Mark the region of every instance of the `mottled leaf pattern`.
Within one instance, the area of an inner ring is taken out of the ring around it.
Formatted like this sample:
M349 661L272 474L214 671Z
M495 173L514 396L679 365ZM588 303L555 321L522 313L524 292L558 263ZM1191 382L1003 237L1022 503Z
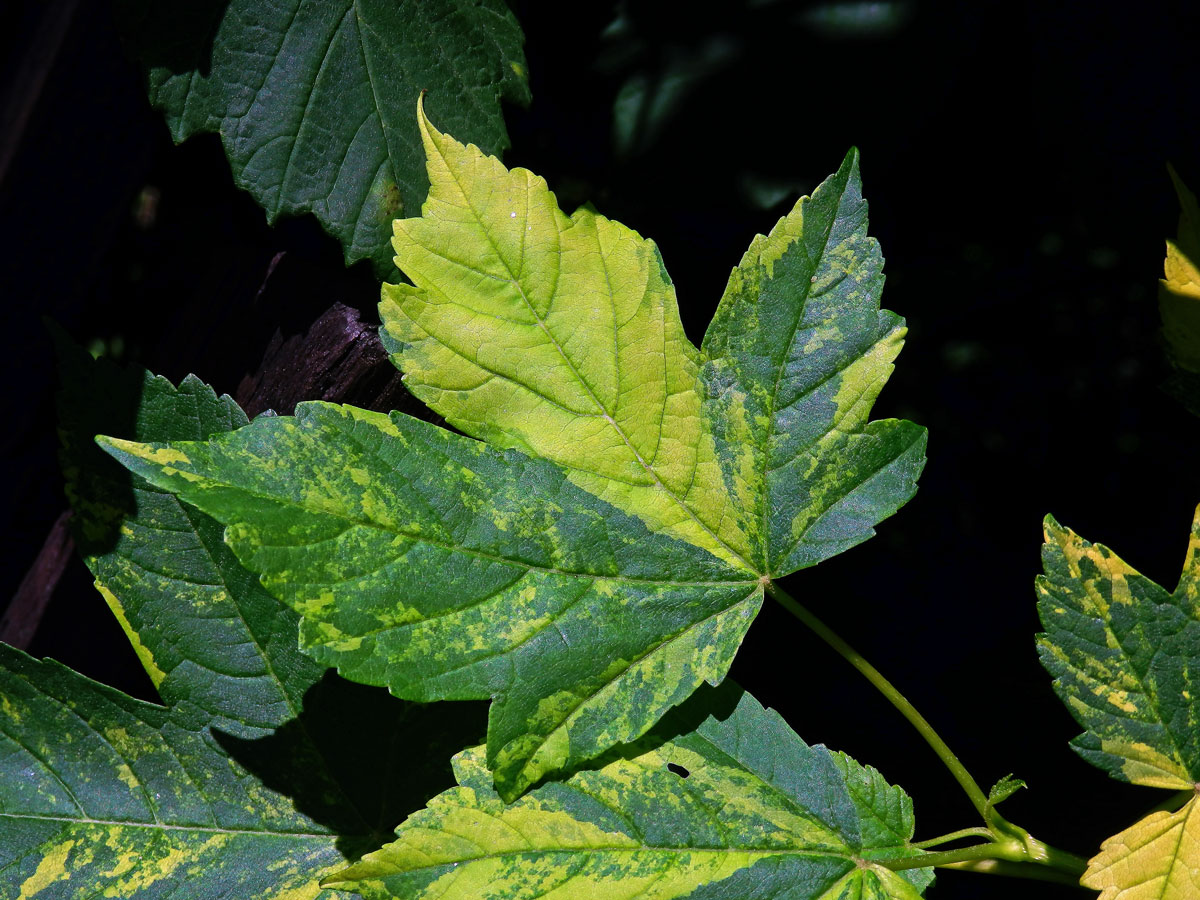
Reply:
M1195 675L1200 669L1200 507L1193 522L1182 578L1173 594L1143 576L1102 545L1089 543L1047 517L1043 553L1045 575L1038 578L1039 611L1046 633L1038 639L1042 662L1055 677L1054 688L1086 731L1072 743L1082 756L1117 779L1147 786L1191 792L1191 798L1176 812L1158 811L1105 842L1090 864L1080 884L1102 891L1100 900L1187 900L1200 895L1200 831L1195 792L1200 790L1200 704Z
M866 232L855 156L765 238L759 237L734 275L702 354L684 336L672 285L653 242L586 209L565 217L542 180L435 130L418 107L432 189L421 218L397 221L394 245L413 286L385 286L381 305L385 336L409 386L452 424L488 445L406 418L313 403L205 444L107 442L108 449L128 467L227 524L226 537L240 560L303 616L302 643L315 657L353 678L417 699L493 697L487 756L500 796L509 801L543 777L639 737L702 682L719 683L761 602L765 583L859 542L912 495L923 460L924 431L910 423L866 420L901 342L902 323L878 309L881 258Z
M1100 854L1091 860L1088 871L1080 881L1083 886L1102 891L1098 900L1192 900L1200 895L1200 804L1194 796L1182 809L1173 813L1162 811L1156 812L1103 843Z
M80 900L105 895L131 900L185 896L202 900L234 896L292 900L318 897L317 876L345 860L337 848L337 832L296 811L290 798L273 792L232 758L215 735L193 717L132 699L51 662L40 662L0 644L0 895L18 900Z
M263 575L266 586L302 613L301 640L318 659L357 680L386 684L400 696L416 700L496 698L489 725L489 759L503 793L512 797L543 775L636 737L704 680L718 682L762 600L762 585L712 556L696 556L689 545L651 531L572 484L558 466L511 451L499 451L415 419L320 403L300 404L295 418L265 418L214 442L165 446L110 442L119 459L150 480L231 525L226 536L243 563Z
M1193 524L1182 579L1173 594L1135 571L1103 545L1091 544L1047 517L1045 526L1044 575L1038 578L1039 613L1046 632L1038 641L1042 662L1055 678L1054 688L1086 731L1073 744L1081 755L1119 780L1168 789L1191 789L1200 779L1200 694L1195 676L1200 670L1200 514Z
M507 807L494 792L480 753L468 750L455 760L459 786L439 796L398 828L396 841L325 881L327 885L361 891L375 889L412 900L499 900L503 898L586 897L590 900L651 900L740 898L804 900L914 900L932 878L932 870L906 870L903 876L871 861L913 855L911 805L904 793L842 755L806 745L778 717L728 682L719 690L702 689L638 744L623 749L599 769L579 771L565 781L548 783Z
M191 377L178 387L138 369L122 370L59 339L63 457L81 547L102 591L170 709L122 697L58 666L8 651L0 679L0 897L44 898L319 897L318 872L378 846L398 820L426 799L441 777L438 759L477 735L469 717L432 721L439 708L414 709L383 691L339 680L298 650L298 615L267 593L224 544L219 523L116 466L91 440L99 421L142 439L204 437L246 423L238 406ZM416 757L400 777L393 771L396 749L416 734L430 757Z
M733 273L702 345L706 409L714 424L725 481L747 519L755 565L775 578L815 564L872 536L874 525L891 514L913 495L924 460L926 430L904 420L868 421L870 409L891 372L906 331L902 318L879 308L883 262L877 242L866 235L867 207L861 193L857 151L851 150L837 173L800 202L766 237L757 237Z
M146 69L150 102L163 113L176 142L200 133L220 134L237 183L265 207L270 223L282 215L312 212L342 244L347 262L371 258L381 276L391 268L387 245L392 220L403 210L419 208L427 189L420 138L410 112L421 90L429 90L431 107L460 134L495 153L508 146L500 100L526 104L529 99L522 33L502 0L286 0L282 3L248 0L164 6L151 0L122 0L117 4L125 36Z

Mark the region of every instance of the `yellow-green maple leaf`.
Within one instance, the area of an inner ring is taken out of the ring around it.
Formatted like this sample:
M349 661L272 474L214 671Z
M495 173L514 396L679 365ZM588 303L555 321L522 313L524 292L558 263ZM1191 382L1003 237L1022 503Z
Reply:
M867 225L856 151L746 255L735 270L700 349L683 332L673 286L653 242L585 208L566 216L542 179L439 132L418 110L432 189L420 216L396 222L396 259L414 284L384 286L381 336L412 390L467 437L415 419L317 403L298 405L295 417L261 418L226 438L166 445L104 442L123 464L227 525L226 541L269 590L302 615L300 639L305 651L346 676L418 701L492 698L486 759L507 802L552 772L574 766L641 735L703 682L719 684L762 601L765 584L857 545L912 495L924 460L924 428L868 415L903 343L904 320L879 307L883 259Z
M1100 853L1089 862L1089 867L1081 882L1083 886L1102 891L1098 900L1194 900L1200 896L1200 801L1194 796L1177 812L1158 811L1148 816L1129 828L1104 842Z

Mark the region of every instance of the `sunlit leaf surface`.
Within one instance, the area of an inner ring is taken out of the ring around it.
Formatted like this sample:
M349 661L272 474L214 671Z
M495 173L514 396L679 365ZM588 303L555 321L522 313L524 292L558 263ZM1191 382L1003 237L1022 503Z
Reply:
M350 677L419 700L493 698L486 755L500 795L510 801L543 777L638 737L702 683L719 684L762 600L764 584L857 544L913 494L924 457L925 430L905 421L869 421L869 409L889 374L904 333L902 321L878 307L882 259L867 231L856 154L765 237L758 236L734 273L700 351L683 335L673 286L653 242L585 208L566 217L540 177L500 162L437 131L420 111L431 189L421 217L395 223L396 258L414 284L384 286L383 334L411 389L466 437L411 418L315 403L205 442L103 442L115 457L145 478L227 524L226 538L241 562L302 616L301 643L315 658Z
M459 786L438 796L397 830L397 840L325 882L334 887L383 892L396 898L454 900L582 896L594 900L670 900L681 897L810 900L914 900L932 879L932 869L910 869L898 874L874 861L916 855L908 843L914 829L910 799L876 772L824 747L807 747L776 714L728 683L717 691L703 689L639 743L624 749L600 769L578 772L565 781L547 783L508 807L495 795L481 750L462 753L455 762Z

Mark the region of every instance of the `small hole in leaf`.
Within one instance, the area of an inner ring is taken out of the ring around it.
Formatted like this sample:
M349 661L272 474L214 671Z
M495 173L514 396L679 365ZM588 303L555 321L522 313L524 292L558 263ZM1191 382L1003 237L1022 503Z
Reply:
M689 770L682 766L674 763L668 763L667 766L668 770L682 778L688 778L690 774Z

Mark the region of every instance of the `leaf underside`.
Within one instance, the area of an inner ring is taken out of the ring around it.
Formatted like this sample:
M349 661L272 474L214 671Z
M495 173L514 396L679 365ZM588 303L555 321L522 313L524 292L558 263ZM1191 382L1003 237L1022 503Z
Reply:
M773 713L728 682L718 690L702 689L638 743L624 748L599 769L580 771L564 781L548 783L507 807L494 792L481 749L456 757L458 787L439 795L398 829L396 841L325 881L330 886L353 890L381 890L394 897L474 900L541 897L634 898L747 898L914 900L932 879L932 869L911 869L899 874L871 861L916 855L908 843L914 829L910 799L875 772L823 747L808 747Z
M347 263L370 258L382 277L392 268L386 246L393 218L423 202L427 188L420 137L410 114L419 92L430 91L430 105L455 132L496 154L508 146L500 100L527 105L529 97L522 35L514 17L501 0L339 0L295 0L269 4L256 0L164 6L149 0L122 0L118 5L122 31L146 70L150 102L163 113L177 143L199 133L220 133L236 182L264 206L271 224L280 216L312 212L342 245Z
M856 155L751 249L735 271L701 351L683 334L673 287L653 242L586 209L564 216L543 180L439 133L418 109L431 186L422 218L397 221L393 246L412 285L384 285L382 334L411 389L466 437L408 418L316 403L300 405L294 418L263 419L206 443L104 443L124 465L227 525L226 538L239 560L303 617L300 640L308 653L347 676L418 700L492 698L486 755L500 796L510 801L541 779L638 737L703 682L719 683L762 601L763 584L859 543L912 495L923 461L925 431L911 423L867 418L903 339L903 323L878 307L882 260L867 233Z
M319 874L381 844L396 822L426 798L424 791L440 777L435 765L413 760L416 789L394 773L395 751L410 733L434 754L471 738L471 731L412 708L381 691L333 678L297 647L298 616L261 588L256 577L238 565L213 519L120 469L90 440L100 422L145 440L209 436L245 423L241 409L191 377L178 387L139 370L120 371L61 340L60 434L77 539L99 587L169 708L130 699L51 662L38 662L10 648L0 648L0 896L27 898L132 898L320 897Z

